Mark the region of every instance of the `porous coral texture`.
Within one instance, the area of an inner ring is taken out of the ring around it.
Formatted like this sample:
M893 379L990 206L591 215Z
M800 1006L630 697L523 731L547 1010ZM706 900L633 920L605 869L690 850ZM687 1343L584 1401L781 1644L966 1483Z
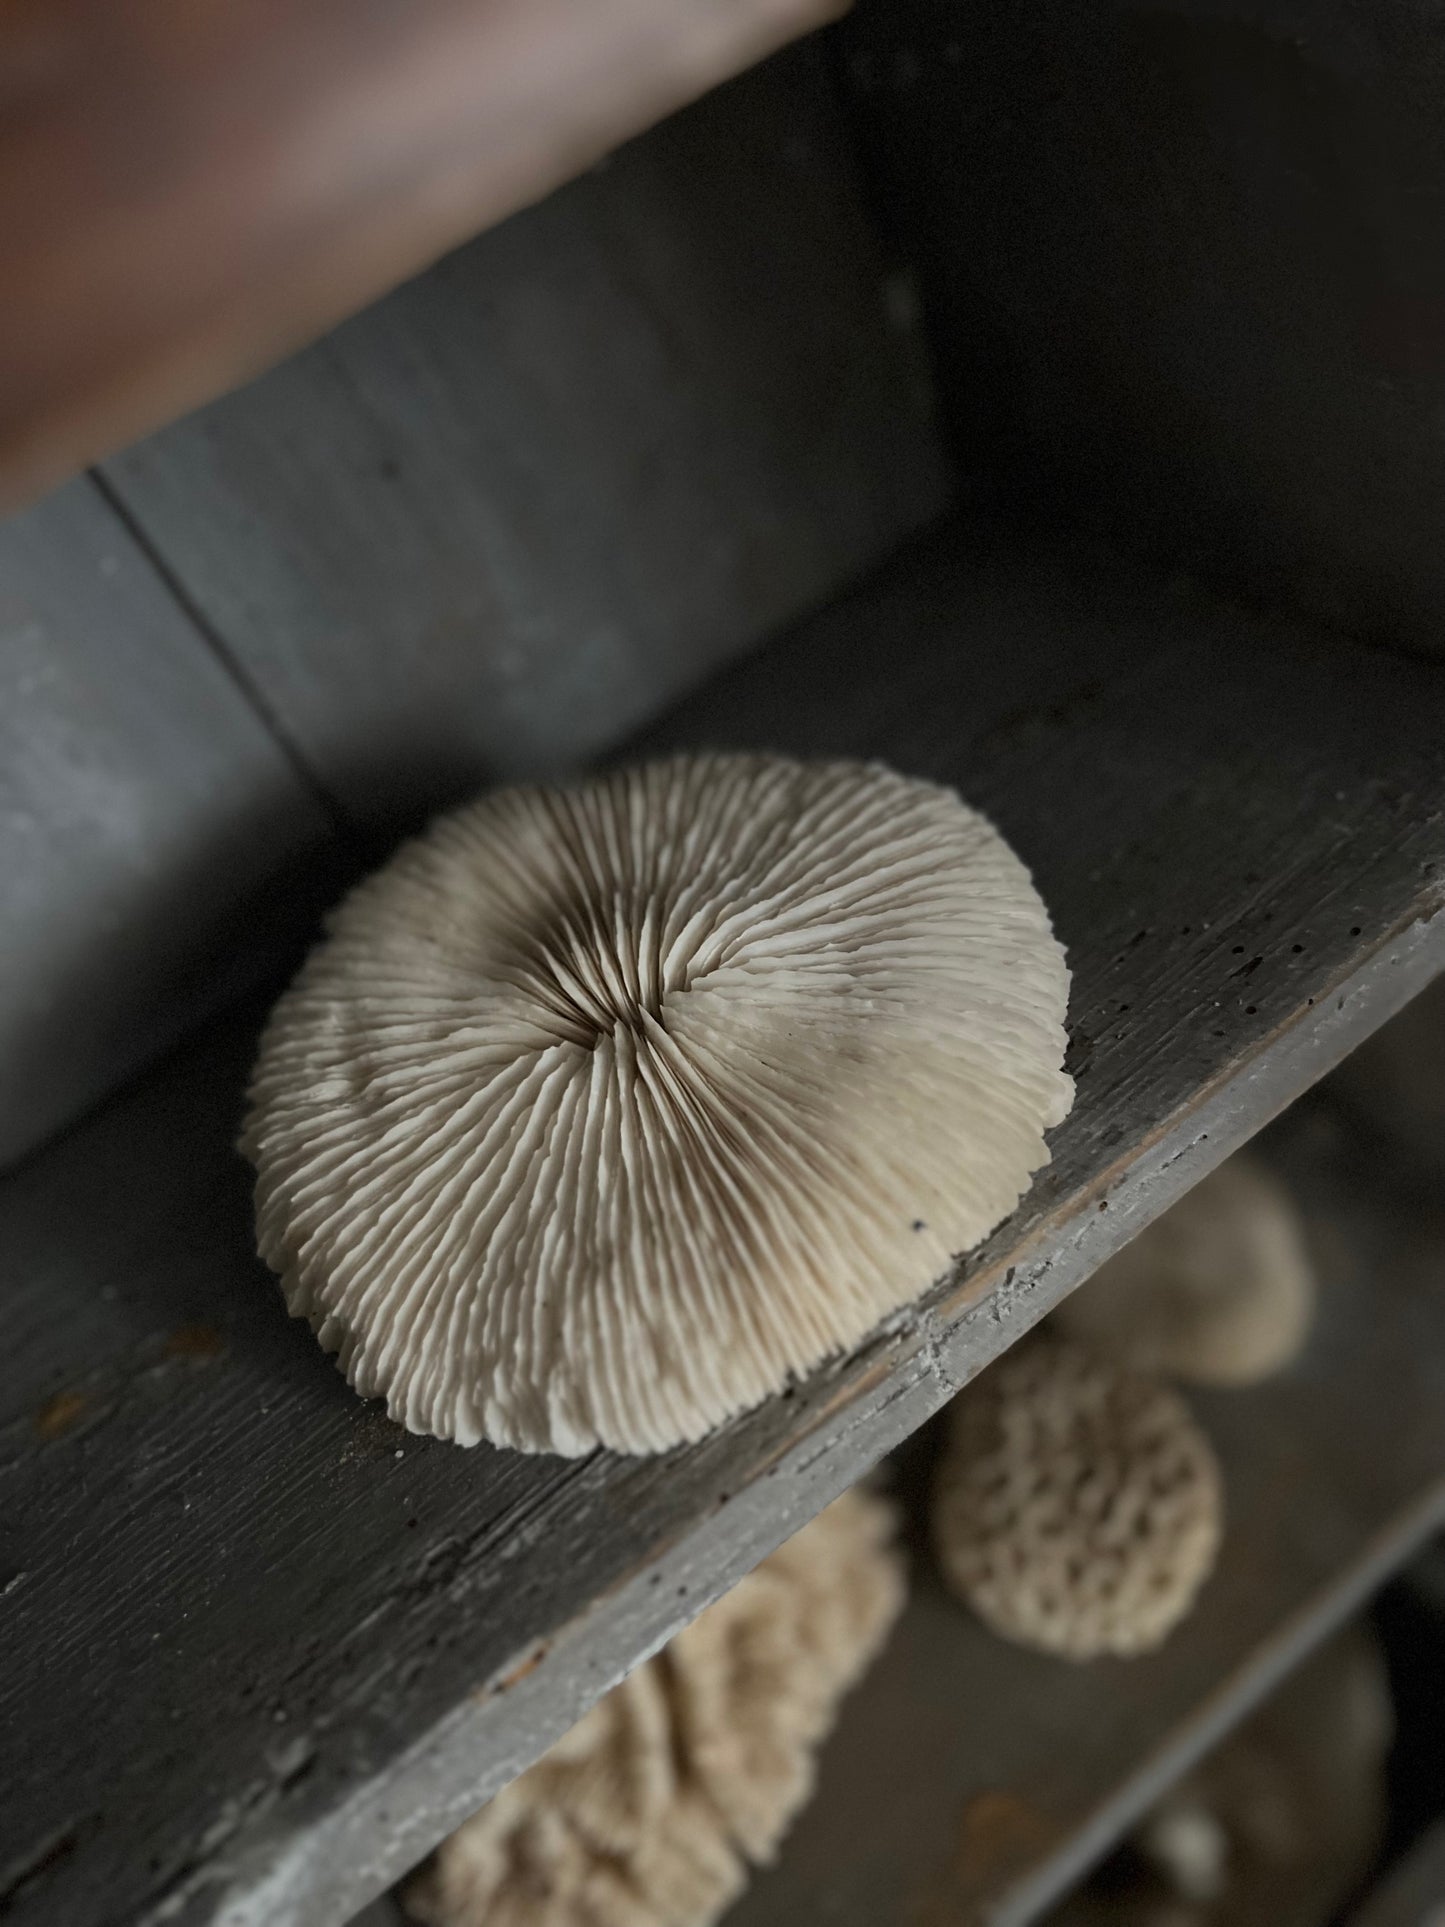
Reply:
M1137 1369L1204 1384L1237 1385L1255 1382L1286 1366L1303 1347L1313 1316L1316 1288L1299 1215L1286 1189L1257 1160L1237 1154L1204 1179L1100 1268L1053 1316L1060 1329L1109 1351Z
M1068 971L1027 871L993 828L949 791L870 765L708 755L667 759L569 787L504 789L442 819L351 895L270 1020L253 1077L243 1147L256 1165L259 1243L295 1314L307 1317L355 1386L414 1431L558 1452L660 1450L697 1437L867 1331L927 1285L1012 1210L1073 1095L1061 1065Z
M1215 1562L1222 1526L1221 1481L1213 1449L1178 1394L1068 1340L1040 1334L1015 1347L954 1400L934 1491L931 1523L939 1563L948 1585L992 1630L1015 1642L1073 1659L1135 1655L1157 1646L1185 1615Z
M448 1839L403 1893L407 1911L427 1927L702 1927L718 1918L746 1882L748 1864L767 1861L813 1785L815 1748L831 1724L839 1699L872 1659L902 1606L903 1580L887 1505L857 1491L839 1500L605 1697L558 1745Z

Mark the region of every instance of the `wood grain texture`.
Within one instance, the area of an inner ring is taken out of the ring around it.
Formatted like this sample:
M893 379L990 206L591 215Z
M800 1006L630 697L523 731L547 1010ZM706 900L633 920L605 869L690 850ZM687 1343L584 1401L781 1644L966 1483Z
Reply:
M715 666L842 587L941 510L947 488L920 346L888 303L885 275L817 48L802 48L697 105L540 206L473 244L260 382L112 461L107 477L330 789L354 818L389 825L495 778L555 769L614 742Z
M886 194L917 256L960 454L979 484L1020 509L1091 528L1248 595L1366 636L1439 653L1445 616L1445 329L1445 18L1420 1L1240 0L1202 7L1189 0L1011 0L992 8L961 8L949 0L861 0L848 65Z
M1188 1393L1222 1460L1227 1526L1221 1558L1194 1611L1159 1652L1134 1660L1075 1665L1002 1643L941 1589L924 1543L929 1462L927 1435L908 1453L904 1474L917 1541L911 1601L888 1649L851 1699L822 1757L819 1787L772 1868L761 1872L729 1918L729 1927L786 1927L810 1919L845 1927L1025 1927L1072 1886L1182 1774L1363 1602L1445 1516L1445 1214L1390 1191L1387 1163L1323 1105L1293 1113L1269 1133L1268 1151L1306 1209L1321 1292L1319 1318L1304 1355L1280 1377L1246 1391Z
M834 0L484 0L415 0L404 8L342 0L265 0L243 9L189 6L182 0L11 0L0 17L0 286L0 502L14 507L115 446L256 372L482 228L536 199L636 132L839 11Z
M245 1172L229 1150L252 1030L230 1023L9 1180L0 1194L0 1263L14 1300L0 1400L0 1489L10 1527L0 1647L0 1721L20 1742L0 1885L17 1922L315 1927L343 1921L572 1722L594 1697L913 1429L1141 1225L1324 1071L1445 963L1445 751L1434 668L1272 630L1087 552L1035 552L978 529L905 556L866 589L716 681L646 739L872 754L956 784L991 813L1033 867L1075 968L1071 1060L1080 1094L1047 1169L1012 1219L978 1252L860 1350L698 1446L653 1461L535 1459L408 1438L350 1395L252 1257Z
M81 480L0 529L0 1159L13 1159L172 1043L182 1030L274 966L303 926L288 897L328 831L323 812L93 484Z

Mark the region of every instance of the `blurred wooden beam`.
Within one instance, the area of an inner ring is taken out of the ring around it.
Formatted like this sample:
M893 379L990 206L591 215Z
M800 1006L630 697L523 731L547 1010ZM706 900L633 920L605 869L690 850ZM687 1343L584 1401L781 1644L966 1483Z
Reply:
M8 0L0 0L0 508L34 497L79 467L269 365L478 230L543 195L646 126L845 8L846 0L378 0Z

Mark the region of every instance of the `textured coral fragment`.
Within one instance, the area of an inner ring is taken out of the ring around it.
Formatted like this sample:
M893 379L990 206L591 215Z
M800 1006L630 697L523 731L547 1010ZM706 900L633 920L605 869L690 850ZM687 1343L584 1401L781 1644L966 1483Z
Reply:
M1298 1212L1280 1183L1252 1158L1236 1154L1203 1180L1099 1269L1053 1316L1059 1329L1104 1348L1138 1370L1212 1386L1255 1383L1287 1365L1301 1350L1313 1318L1316 1287Z
M351 895L270 1020L253 1078L243 1147L257 1167L258 1241L295 1314L306 1317L357 1388L414 1431L576 1455L596 1446L654 1452L697 1437L864 1335L1000 1222L1048 1155L1042 1133L1068 1111L1073 1086L1061 1070L1068 971L1024 866L988 823L947 790L864 764L707 755L674 758L566 787L504 789L440 820Z
M1012 1641L1074 1659L1135 1655L1156 1647L1186 1614L1215 1562L1222 1530L1222 1487L1214 1450L1177 1393L1073 1342L1043 1334L1015 1347L961 1394L950 1409L947 1445L937 1470L932 1516L935 1547L947 1584L991 1629Z
M767 1862L813 1786L815 1750L832 1723L839 1701L879 1649L904 1601L901 1562L891 1546L891 1510L876 1498L854 1491L836 1502L600 1701L559 1744L450 1837L404 1892L405 1908L426 1927L707 1927L742 1890L750 1863Z

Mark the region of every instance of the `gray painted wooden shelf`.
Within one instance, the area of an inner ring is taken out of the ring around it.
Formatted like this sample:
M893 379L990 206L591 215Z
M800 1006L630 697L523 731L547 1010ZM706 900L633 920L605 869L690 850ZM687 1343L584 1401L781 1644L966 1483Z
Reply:
M1247 1391L1188 1394L1221 1455L1228 1527L1220 1563L1192 1616L1156 1655L1078 1666L1002 1644L941 1590L925 1550L917 1551L909 1606L884 1655L850 1700L822 1757L819 1788L771 1867L728 1915L728 1927L789 1927L801 1920L837 1927L1025 1927L1062 1895L1180 1775L1371 1594L1445 1518L1445 1210L1425 1210L1389 1190L1360 1141L1323 1106L1310 1104L1271 1131L1269 1149L1307 1211L1321 1292L1319 1320L1303 1355L1285 1374ZM903 1466L911 1518L924 1518L926 1465Z
M256 1012L230 1017L0 1184L0 1264L12 1305L0 1402L0 1479L6 1535L0 1573L0 1722L14 1739L0 1886L10 1918L80 1927L216 1922L228 1927L321 1927L343 1921L569 1724L602 1689L910 1432L1114 1248L1306 1087L1445 964L1445 682L1438 667L1289 632L1122 566L1102 552L1035 547L980 528L944 532L784 639L715 680L645 739L870 754L954 783L992 814L1034 868L1077 973L1070 1029L1079 1103L1055 1138L1053 1164L990 1242L863 1348L699 1446L655 1461L533 1459L409 1438L354 1398L282 1306L250 1249L246 1176L230 1147Z

